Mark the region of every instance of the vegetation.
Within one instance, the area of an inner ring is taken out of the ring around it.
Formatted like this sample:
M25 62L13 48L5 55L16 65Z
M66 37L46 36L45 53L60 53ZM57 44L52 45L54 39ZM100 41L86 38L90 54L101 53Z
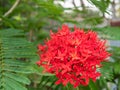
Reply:
M43 68L36 65L36 61L40 60L39 59L36 53L37 53L37 45L45 40L45 38L49 38L49 30L52 30L56 32L57 28L63 24L64 23L66 23L71 26L71 28L75 25L79 27L84 28L88 31L88 28L94 30L99 33L99 34L102 39L115 40L120 40L120 36L119 33L120 27L113 27L109 26L109 25L98 29L97 25L102 25L103 22L106 18L106 13L110 13L108 11L108 6L113 3L109 0L86 0L90 3L96 7L100 11L95 11L86 7L85 3L83 1L85 0L80 0L82 5L80 6L76 6L73 0L74 7L72 8L66 8L64 7L60 4L55 4L56 0L0 0L0 90L104 90L113 90L113 86L114 87L118 90L120 90L120 64L120 47L110 47L109 52L113 55L109 58L109 62L107 62L103 63L103 67L99 71L103 74L102 75L95 83L91 80L88 86L84 86L80 85L79 87L75 88L74 88L69 84L65 87L62 85L56 85L54 84L57 79L55 75L47 73L43 73ZM65 2L65 0L58 0L61 2ZM71 12L66 12L67 10ZM82 7L82 9L79 8Z

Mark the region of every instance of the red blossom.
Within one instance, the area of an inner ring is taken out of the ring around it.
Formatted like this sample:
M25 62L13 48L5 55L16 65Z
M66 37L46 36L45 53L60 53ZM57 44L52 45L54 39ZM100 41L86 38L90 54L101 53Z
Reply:
M40 57L40 60L36 63L40 66L44 67L46 72L52 73L55 74L58 79L58 81L56 81L56 84L60 84L61 82L64 86L65 85L69 82L70 83L76 87L81 84L82 85L88 85L90 79L91 79L96 82L96 78L100 76L100 72L96 72L98 71L96 69L101 66L101 62L105 61L105 60L110 54L106 51L105 42L105 41L99 39L97 33L92 31L85 32L82 30L78 28L74 28L74 30L72 33L69 29L67 25L63 25L61 30L60 28L57 33L53 33L51 30L50 39L45 42L45 45L38 45L38 53Z

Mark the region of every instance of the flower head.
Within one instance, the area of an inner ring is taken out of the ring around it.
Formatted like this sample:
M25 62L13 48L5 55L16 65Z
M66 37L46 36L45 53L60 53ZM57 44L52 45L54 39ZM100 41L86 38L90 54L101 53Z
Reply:
M50 39L45 42L45 45L38 45L38 53L40 57L40 60L36 63L40 66L44 67L46 72L52 73L55 74L58 79L56 82L56 84L60 84L61 82L64 86L65 85L68 83L70 83L76 87L81 84L84 85L88 85L90 79L91 79L96 82L96 78L100 76L100 72L96 72L98 71L96 69L101 66L101 62L105 61L105 60L110 54L106 51L105 42L105 41L99 39L97 33L92 31L85 32L82 30L78 28L74 28L74 32L70 31L67 25L63 25L61 30L60 28L57 33L55 33L51 32L50 37Z

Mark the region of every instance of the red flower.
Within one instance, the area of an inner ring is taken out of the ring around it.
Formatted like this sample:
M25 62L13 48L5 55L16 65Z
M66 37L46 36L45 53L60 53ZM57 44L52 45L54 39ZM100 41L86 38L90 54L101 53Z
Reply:
M100 40L95 32L91 31L88 31L87 33L82 30L81 30L78 28L73 28L75 29L72 33L69 29L67 25L63 25L61 30L59 29L57 33L55 33L51 32L50 39L45 42L45 45L39 45L38 48L38 53L40 57L40 60L36 63L40 66L43 66L45 69L45 71L51 73L56 74L58 81L56 81L56 84L60 84L61 82L64 86L65 85L69 82L75 86L73 87L76 87L81 84L84 85L88 85L89 81L89 79L91 79L96 82L96 78L100 76L100 72L97 72L96 70L99 66L99 69L101 65L100 63L104 61L109 55L110 54L106 51L105 42L105 41Z

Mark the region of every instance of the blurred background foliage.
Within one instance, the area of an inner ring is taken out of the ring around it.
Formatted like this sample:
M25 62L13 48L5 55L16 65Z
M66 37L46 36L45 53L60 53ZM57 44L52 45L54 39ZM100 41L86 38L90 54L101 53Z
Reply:
M120 2L116 0L77 0L79 2L79 6L76 2L76 0L4 0L0 0L0 90L120 90L120 41L120 37L119 33L120 29ZM55 85L54 83L57 79L54 75L47 73L42 73L43 68L39 67L35 64L38 59L39 61L39 59L36 53L37 53L37 45L40 43L44 43L44 39L49 38L49 30L51 30L56 31L58 27L59 27L63 24L68 24L70 28L73 28L75 24L77 27L84 28L87 32L87 30L91 29L97 32L101 38L102 39L107 39L109 48L107 49L111 52L112 56L109 58L109 62L104 62L103 65L102 69L98 70L102 73L102 75L94 84L91 80L88 86L80 86L76 88L74 88L69 84L65 87L61 85ZM74 7L66 7L62 4L60 3L65 3L67 2L70 1L73 6ZM90 4L94 7L92 8L89 7ZM86 2L89 3L87 7ZM94 11L94 8L98 9Z

